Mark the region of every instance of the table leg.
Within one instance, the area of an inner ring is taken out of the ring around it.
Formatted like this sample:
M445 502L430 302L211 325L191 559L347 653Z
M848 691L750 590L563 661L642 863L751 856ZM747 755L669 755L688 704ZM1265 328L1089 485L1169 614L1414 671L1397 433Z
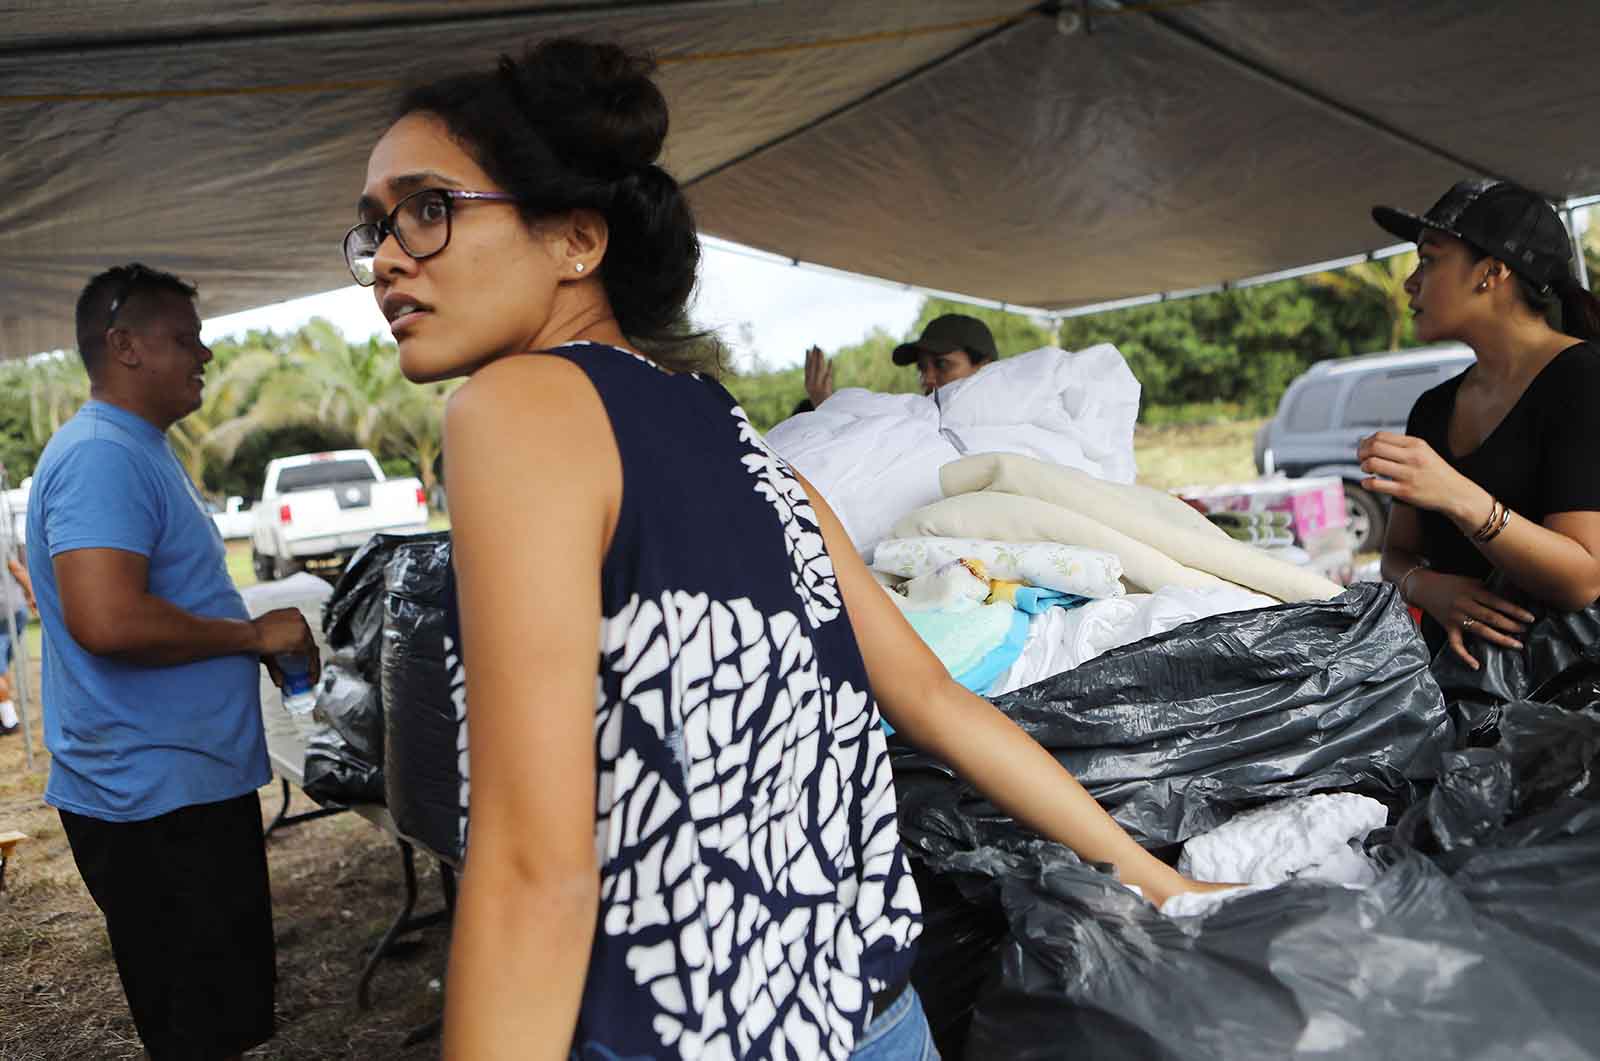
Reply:
M280 778L282 793L282 804L277 814L264 831L264 839L281 827L287 828L294 825L347 811L347 807L340 805L325 806L309 811L291 815L287 812L291 801L291 791L289 781L285 778Z
M371 951L360 975L357 987L357 1006L362 1009L370 1008L370 982L376 970L377 963L391 952L400 936L447 921L452 917L454 904L454 874L444 875L447 868L441 863L441 885L445 893L445 907L419 916L413 916L418 897L418 889L413 846L405 840L396 840L401 856L405 894L400 912Z

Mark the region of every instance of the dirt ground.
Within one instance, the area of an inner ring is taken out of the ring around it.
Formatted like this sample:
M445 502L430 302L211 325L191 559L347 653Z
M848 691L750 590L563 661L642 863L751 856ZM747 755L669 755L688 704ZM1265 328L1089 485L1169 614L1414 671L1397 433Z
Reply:
M403 892L398 851L391 839L354 814L342 814L294 826L271 837L267 842L278 952L277 1035L272 1042L247 1054L251 1059L397 1059L437 1057L437 1042L403 1047L408 1031L437 1017L443 1002L437 985L445 964L446 938L443 927L426 930L399 954L381 962L371 988L372 1009L360 1011L354 1001L356 980L368 948L377 940L401 905ZM57 815L42 803L47 761L35 735L36 771L27 772L21 733L0 739L0 832L19 830L29 835L6 868L0 900L0 1061L93 1060L143 1057L120 986L102 918L80 880ZM436 868L419 860L420 911L436 908L440 892ZM276 786L261 789L264 817L269 820L280 802ZM312 804L296 791L293 810L309 809Z

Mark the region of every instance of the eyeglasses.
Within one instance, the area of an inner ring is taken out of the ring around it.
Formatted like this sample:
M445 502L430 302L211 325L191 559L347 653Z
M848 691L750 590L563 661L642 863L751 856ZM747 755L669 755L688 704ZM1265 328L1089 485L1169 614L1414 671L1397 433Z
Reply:
M379 221L358 223L347 232L343 244L345 259L355 281L362 286L372 286L375 282L374 259L382 242L392 234L405 254L418 261L441 253L448 244L451 232L452 203L460 201L516 202L515 197L510 194L431 188L416 192L401 200L387 216Z
M118 314L139 281L154 275L155 271L139 263L131 263L124 268L114 296L109 303L106 328L106 332L115 326Z

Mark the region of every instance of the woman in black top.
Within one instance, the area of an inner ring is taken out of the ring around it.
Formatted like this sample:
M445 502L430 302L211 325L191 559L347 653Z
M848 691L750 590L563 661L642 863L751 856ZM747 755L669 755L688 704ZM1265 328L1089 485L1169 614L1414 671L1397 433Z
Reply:
M1473 348L1478 360L1467 372L1419 397L1404 436L1383 431L1363 441L1358 452L1368 489L1395 499L1382 560L1383 577L1399 586L1402 596L1425 613L1424 633L1435 652L1446 645L1476 670L1470 638L1514 649L1534 615L1486 587L1486 577L1495 570L1531 602L1562 610L1577 610L1600 598L1600 351L1600 306L1571 273L1572 247L1559 216L1548 201L1506 181L1467 181L1457 184L1423 216L1378 206L1373 217L1385 230L1418 243L1419 265L1407 282L1419 341L1459 340Z

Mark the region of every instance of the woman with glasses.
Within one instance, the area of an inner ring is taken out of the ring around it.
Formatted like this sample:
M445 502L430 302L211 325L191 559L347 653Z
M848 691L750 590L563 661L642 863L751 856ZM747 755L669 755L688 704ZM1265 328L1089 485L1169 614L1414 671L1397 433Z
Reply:
M1556 209L1535 193L1505 181L1471 180L1458 183L1422 216L1384 206L1373 208L1374 219L1389 232L1418 244L1418 266L1406 282L1419 342L1459 341L1471 347L1478 359L1465 373L1421 395L1413 408L1405 436L1382 432L1362 442L1359 453L1369 489L1395 499L1383 555L1383 573L1424 616L1423 632L1435 653L1446 646L1466 666L1478 670L1482 643L1518 651L1535 606L1573 612L1600 598L1600 423L1600 346L1600 306L1572 273L1573 248ZM1503 579L1491 590L1487 580L1494 571Z
M895 799L878 707L905 737L951 764L1000 806L1092 860L1112 863L1153 901L1195 886L1139 848L1050 756L987 703L954 684L874 581L823 500L761 440L727 392L705 374L712 360L684 322L700 249L684 193L656 161L667 131L667 109L648 62L610 45L550 40L489 72L453 78L412 91L370 156L365 189L344 249L356 280L373 286L411 380L469 377L448 403L446 448L470 722L470 845L454 930L445 1035L449 1057L682 1057L921 1058L934 1056L926 1022L908 981L919 924L919 901L896 830Z

